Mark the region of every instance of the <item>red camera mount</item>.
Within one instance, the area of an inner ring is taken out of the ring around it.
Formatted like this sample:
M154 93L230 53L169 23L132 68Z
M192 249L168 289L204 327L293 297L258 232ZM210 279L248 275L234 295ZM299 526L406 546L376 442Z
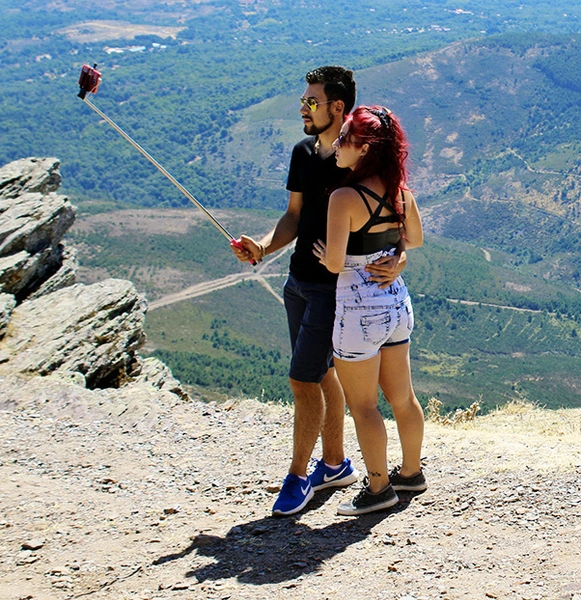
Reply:
M97 64L96 62L92 68L88 64L83 65L80 77L78 82L80 90L77 96L84 100L86 93L91 93L95 94L97 92L101 79L101 73L96 70Z

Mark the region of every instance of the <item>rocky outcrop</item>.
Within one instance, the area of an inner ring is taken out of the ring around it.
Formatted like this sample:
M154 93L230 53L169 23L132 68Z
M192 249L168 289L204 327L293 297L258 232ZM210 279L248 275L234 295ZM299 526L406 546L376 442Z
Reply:
M60 163L56 158L25 158L10 163L0 169L0 197L7 198L16 198L26 193L38 192L44 195L58 190L61 180L59 169Z
M141 382L152 385L156 388L176 395L185 400L189 398L178 380L174 378L170 369L158 359L154 357L143 359L139 373L135 380L137 382Z
M76 211L67 198L56 193L61 180L58 160L29 158L17 161L0 169L0 378L50 376L65 377L67 384L90 388L158 389L187 399L187 394L165 365L156 359L144 359L137 354L145 339L143 328L147 304L130 281L110 279L91 285L75 283L77 264L75 250L66 246L62 239L74 221Z
M16 303L16 299L12 295L8 294L0 293L0 339L2 339L7 331L8 325L10 321L11 315Z
M74 284L76 279L76 272L78 267L77 254L76 249L68 247L61 243L62 251L59 262L60 266L56 272L42 283L36 290L31 292L28 296L29 299L36 298Z
M14 295L19 301L33 293L60 270L66 255L65 248L61 241L64 235L74 222L75 210L67 198L54 193L60 183L59 162L55 159L25 159L8 165L0 169L0 291Z
M129 281L111 279L88 286L76 284L33 300L26 301L14 309L10 323L10 334L0 342L0 354L11 357L0 366L0 375L12 372L41 374L46 375L58 370L78 372L84 375L88 387L109 387L132 372L136 362L135 354L144 341L143 326L146 304Z

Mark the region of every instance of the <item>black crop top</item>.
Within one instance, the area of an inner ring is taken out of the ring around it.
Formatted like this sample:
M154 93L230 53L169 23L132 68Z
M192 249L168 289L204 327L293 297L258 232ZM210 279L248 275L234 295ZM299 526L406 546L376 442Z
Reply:
M399 228L391 228L384 231L370 233L369 230L376 225L384 223L398 223L400 219L393 207L388 204L386 195L381 197L366 187L358 184L350 186L357 191L363 200L369 212L370 217L363 227L357 231L350 233L348 241L347 250L347 255L362 255L371 254L381 250L395 248L401 240ZM372 211L365 194L367 194L379 203L375 211ZM391 214L383 216L379 216L383 208L388 209ZM402 189L402 203L405 208L404 198ZM405 219L405 213L402 218Z

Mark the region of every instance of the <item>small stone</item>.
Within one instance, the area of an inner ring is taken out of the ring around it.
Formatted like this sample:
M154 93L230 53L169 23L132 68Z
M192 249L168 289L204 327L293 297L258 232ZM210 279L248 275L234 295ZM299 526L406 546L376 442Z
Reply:
M72 583L67 581L61 580L57 580L59 581L53 582L53 587L60 589L66 590L72 588Z
M33 554L26 552L27 555L22 557L22 558L17 559L16 563L18 567L19 566L31 565L35 563L39 560L39 557Z
M188 590L189 588L189 583L179 582L173 585L171 589L177 591L184 590Z
M24 550L31 550L33 551L41 549L45 544L46 543L44 539L36 538L23 543L21 547Z
M252 534L255 535L261 535L268 532L268 528L263 526L257 526L252 529Z

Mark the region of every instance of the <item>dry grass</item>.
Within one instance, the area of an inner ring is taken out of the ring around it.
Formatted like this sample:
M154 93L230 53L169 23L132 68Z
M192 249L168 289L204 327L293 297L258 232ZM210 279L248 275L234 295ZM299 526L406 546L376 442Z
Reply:
M440 415L440 411L443 403L434 397L429 399L427 409L427 418L431 421L445 425L452 426L473 421L480 409L479 403L475 402L467 409L457 409L455 412L444 415Z
M428 408L425 441L426 453L437 456L443 453L457 455L470 462L475 475L497 472L527 470L538 472L539 476L547 477L554 471L581 470L581 408L548 410L522 399L516 399L487 415L477 416L472 408L455 414L440 416L437 401L432 403L433 409Z
M556 437L571 436L578 437L581 433L581 409L567 409L549 410L525 400L515 399L497 410L491 415L491 419L499 425L509 425L513 428L534 434Z

